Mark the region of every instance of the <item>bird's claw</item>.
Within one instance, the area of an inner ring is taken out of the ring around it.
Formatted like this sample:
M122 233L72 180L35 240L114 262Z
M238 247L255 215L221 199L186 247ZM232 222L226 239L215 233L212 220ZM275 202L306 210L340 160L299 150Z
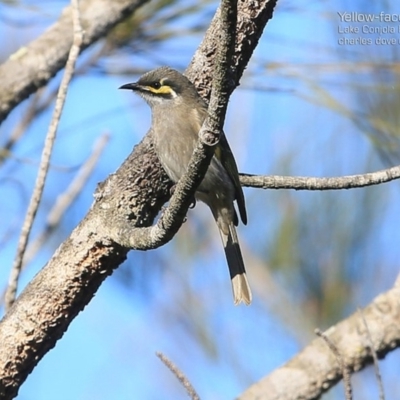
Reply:
M177 184L173 184L170 188L169 191L170 189L170 195L171 197L174 193L176 189Z
M191 209L195 208L196 204L196 200L194 196L191 200L189 207L189 209Z

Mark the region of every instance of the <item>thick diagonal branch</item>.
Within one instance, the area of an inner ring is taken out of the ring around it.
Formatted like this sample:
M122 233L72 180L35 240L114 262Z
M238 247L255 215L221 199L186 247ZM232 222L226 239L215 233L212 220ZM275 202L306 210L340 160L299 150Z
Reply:
M370 333L367 333L363 319L358 312L327 330L325 334L338 350L346 365L351 372L359 370L368 364L372 363L371 341L378 356L382 358L388 353L400 345L400 286L396 285L391 290L378 296L362 311ZM285 364L247 389L237 400L278 400L317 399L326 391L342 378L342 370L333 353L321 338L317 338L298 354Z

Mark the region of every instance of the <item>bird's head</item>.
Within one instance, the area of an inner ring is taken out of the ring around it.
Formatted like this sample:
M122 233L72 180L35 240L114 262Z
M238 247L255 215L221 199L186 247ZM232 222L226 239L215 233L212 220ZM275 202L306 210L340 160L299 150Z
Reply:
M129 89L134 91L141 95L144 99L151 107L170 106L178 105L192 101L202 101L194 86L189 80L189 79L174 69L167 67L161 67L148 72L141 76L137 82L125 84L120 87L120 89Z

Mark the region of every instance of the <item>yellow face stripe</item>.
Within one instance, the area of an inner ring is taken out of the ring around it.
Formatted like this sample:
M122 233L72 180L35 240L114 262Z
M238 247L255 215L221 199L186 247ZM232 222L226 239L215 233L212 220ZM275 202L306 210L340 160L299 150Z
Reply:
M165 85L164 87L164 85L157 89L153 87L149 86L146 86L146 89L151 92L155 94L169 94L174 96L175 94L175 93L171 88L170 86Z

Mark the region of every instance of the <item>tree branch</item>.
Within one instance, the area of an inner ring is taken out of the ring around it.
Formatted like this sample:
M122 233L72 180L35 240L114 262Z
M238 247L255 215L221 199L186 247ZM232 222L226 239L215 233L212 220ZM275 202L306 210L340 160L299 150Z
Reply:
M255 2L247 1L238 1L237 14L236 39L236 44L233 57L233 62L229 71L229 90L232 92L239 84L240 79L255 49L267 23L272 17L277 0L263 0ZM219 34L219 27L220 9L218 9L203 40L191 61L189 66L185 72L188 77L196 86L200 94L206 99L210 98L212 78L215 64L216 50L218 48Z
M400 166L394 167L370 173L338 177L321 178L315 177L270 176L263 176L240 173L240 181L243 186L248 187L267 189L284 189L307 190L333 190L359 188L369 186L376 185L392 181L400 178Z
M343 358L339 351L333 342L331 342L328 336L319 329L315 329L315 334L319 337L324 341L335 356L336 360L339 365L340 370L345 389L345 400L353 400L353 392L351 384L351 375L349 370L343 359Z
M385 400L385 396L382 378L380 371L378 359L375 349L367 321L365 319L362 309L358 309L361 318L363 322L366 334L368 338L374 367L375 371L375 377L376 377L379 389L379 400Z
M38 173L33 191L19 239L16 256L11 271L8 286L5 295L5 307L7 311L14 302L15 298L24 255L28 242L32 226L42 197L43 191L47 176L53 147L56 137L58 127L65 101L69 84L72 78L76 61L79 55L83 39L83 33L80 20L79 4L79 0L72 0L73 28L73 42L68 57L63 77L58 92L54 110L48 131L46 136Z
M197 393L193 386L186 376L179 369L175 364L162 353L160 352L155 353L164 364L175 376L181 384L186 390L191 400L200 400L200 398Z
M365 330L365 324L358 311L348 318L325 331L325 335L334 343L346 365L352 372L360 370L366 365L374 362L370 347L373 345L377 354L381 358L400 345L400 287L396 286L387 292L378 296L362 311L370 333ZM251 400L260 399L279 400L312 399L318 398L342 378L342 371L335 356L321 338L316 339L287 363L253 385L237 398L240 400Z
M66 211L76 199L81 192L84 186L91 175L105 147L109 140L108 134L102 134L95 143L93 150L89 157L83 164L66 190L66 191L58 196L53 206L49 211L45 224L42 230L29 244L24 255L23 259L22 270L29 264L51 235L59 224ZM3 304L7 287L5 287L0 297L0 305Z
M13 108L41 87L47 84L54 75L65 65L72 42L72 6L65 8L59 20L40 37L10 56L8 60L0 66L0 124L6 118ZM149 0L121 0L117 1L99 0L84 0L80 6L82 26L85 32L82 49L86 48L107 34L119 22Z

